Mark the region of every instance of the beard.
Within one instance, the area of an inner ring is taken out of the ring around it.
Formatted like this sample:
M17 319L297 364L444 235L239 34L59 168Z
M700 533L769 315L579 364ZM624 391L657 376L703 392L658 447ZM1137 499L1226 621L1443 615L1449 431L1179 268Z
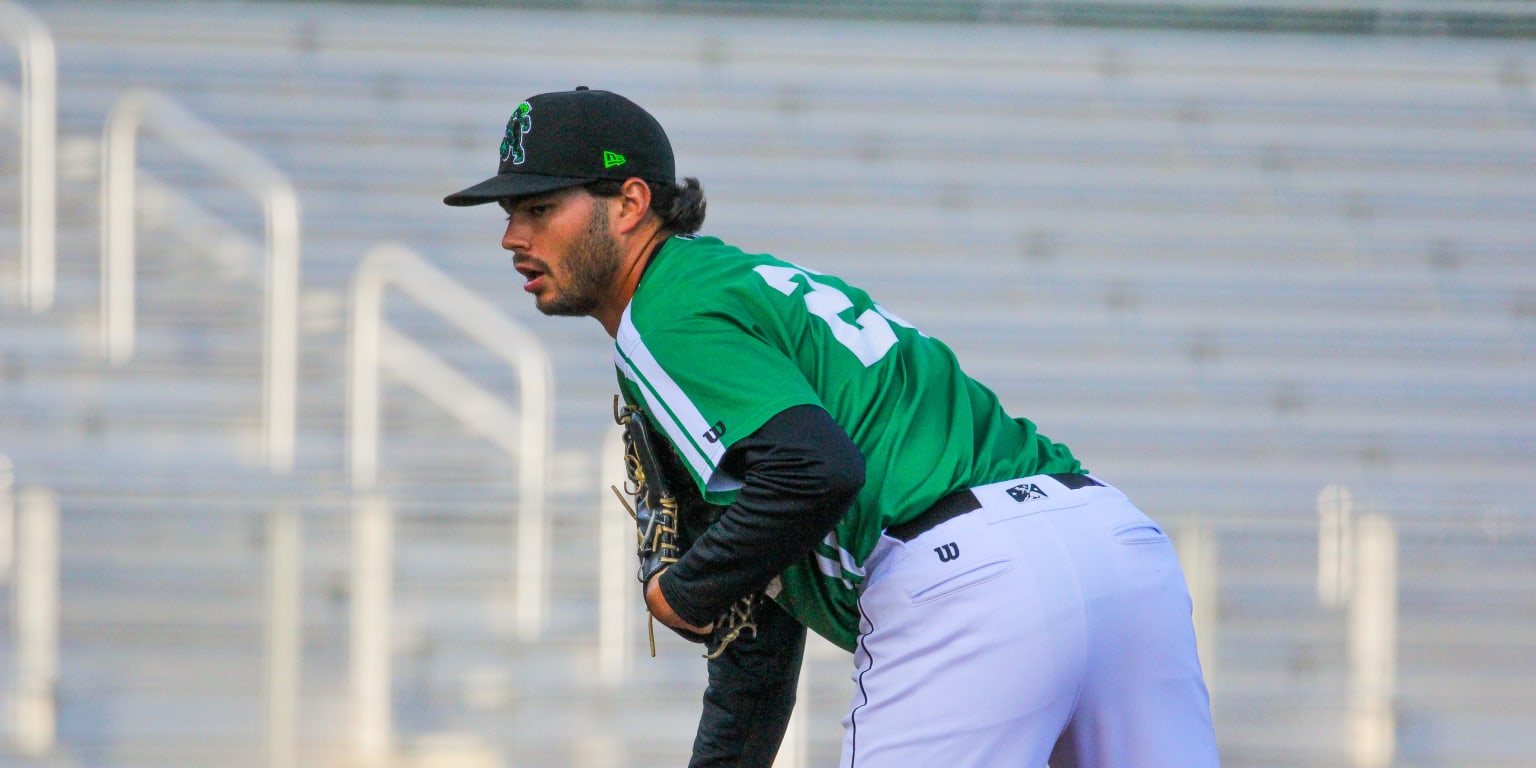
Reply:
M536 302L537 309L544 314L552 316L590 316L598 307L599 297L612 288L620 269L621 251L618 242L608 233L609 221L606 207L599 202L592 207L585 231L572 245L564 264L564 283L546 297L540 297Z

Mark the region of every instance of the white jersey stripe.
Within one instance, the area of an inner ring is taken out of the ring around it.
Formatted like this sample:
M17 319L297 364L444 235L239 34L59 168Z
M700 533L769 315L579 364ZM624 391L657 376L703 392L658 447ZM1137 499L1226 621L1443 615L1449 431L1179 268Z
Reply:
M841 577L852 576L861 581L866 575L864 568L857 564L852 553L840 546L835 529L828 533L822 542L828 547L838 552L842 572L834 575Z
M839 546L835 531L828 533L822 543L828 548L837 552L839 559L835 560L819 551L815 553L818 571L825 575L840 581L845 588L852 589L855 582L862 582L865 577L865 570L856 564L851 553Z
M620 352L616 353L616 364L626 377L636 385L644 400L644 406L666 433L684 460L702 477L708 477L712 471L711 463L694 442L690 440L680 424L677 415L672 412L666 399L657 389L656 384L643 374L634 360Z
M817 553L816 558L818 569L822 574L840 581L845 588L853 588L852 582L845 578L839 567L838 563L830 558Z
M626 309L616 340L615 364L626 377L637 385L649 409L685 461L714 490L728 490L740 484L727 481L722 489L713 474L725 452L720 443L701 445L697 437L709 431L711 427L695 405L655 359L635 328Z

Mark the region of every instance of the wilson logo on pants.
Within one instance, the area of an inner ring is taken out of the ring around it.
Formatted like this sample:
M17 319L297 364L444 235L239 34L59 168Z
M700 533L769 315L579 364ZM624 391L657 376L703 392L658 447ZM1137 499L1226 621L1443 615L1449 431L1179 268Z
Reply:
M958 543L951 542L936 548L932 549L938 556L941 562L949 562L957 558L959 554Z

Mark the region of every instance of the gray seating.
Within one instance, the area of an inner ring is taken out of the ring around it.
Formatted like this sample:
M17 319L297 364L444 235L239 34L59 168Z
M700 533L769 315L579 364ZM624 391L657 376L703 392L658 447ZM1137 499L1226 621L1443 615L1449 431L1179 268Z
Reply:
M543 336L557 371L550 620L542 638L525 643L512 632L515 466L403 387L386 385L380 485L397 509L393 711L401 753L424 761L434 749L503 754L506 765L620 766L684 762L704 678L696 649L661 633L659 659L637 658L631 685L606 689L596 673L598 448L611 427L611 348L595 322L538 316L499 247L500 213L442 207L441 196L489 173L507 110L522 96L581 84L618 90L652 109L671 132L682 174L700 177L711 199L708 233L846 278L954 348L977 377L1180 535L1204 526L1217 536L1217 637L1208 652L1223 753L1228 765L1349 765L1347 615L1316 600L1316 494L1330 482L1350 487L1359 513L1384 512L1399 525L1398 764L1489 768L1530 762L1536 579L1528 555L1536 529L1536 227L1536 101L1500 73L1530 58L1522 40L1277 35L486 9L258 3L224 6L215 25L192 3L39 2L59 48L61 170L58 302L46 315L0 305L0 452L15 461L17 484L53 487L63 510L58 751L78 766L261 765L266 517L285 504L304 518L301 765L348 765L349 504L344 431L347 284L362 254L383 240L412 248ZM143 167L175 195L141 224L138 356L112 367L97 354L99 137L107 110L130 87L158 89L251 147L294 179L303 212L298 448L293 474L273 477L261 460L261 218L251 202L147 136ZM818 645L807 662L808 765L835 761L848 661ZM391 301L389 321L495 391L516 391L504 365L410 302ZM15 166L4 153L0 177L0 266L15 263ZM0 120L0 146L13 146L14 126ZM0 763L34 764L0 746Z

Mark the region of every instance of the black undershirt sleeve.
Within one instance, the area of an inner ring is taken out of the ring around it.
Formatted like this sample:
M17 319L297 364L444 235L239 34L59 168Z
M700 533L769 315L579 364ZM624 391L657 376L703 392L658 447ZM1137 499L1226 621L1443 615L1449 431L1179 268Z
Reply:
M754 433L737 441L728 451L720 468L744 479L733 503L703 532L682 557L659 577L659 586L669 605L682 619L696 626L708 626L739 598L761 591L772 578L813 548L833 528L852 503L864 481L864 457L846 432L820 406L800 405L781 411Z
M710 673L689 768L767 768L773 763L793 709L807 629L761 592L771 579L813 548L839 521L864 483L864 458L842 428L819 406L797 406L779 413L751 435L736 442L727 453L720 469L744 479L735 501L691 545L682 558L659 577L659 586L672 608L687 622L701 626L713 622L733 603L745 595L756 594L753 615L756 631L744 633L708 664Z

